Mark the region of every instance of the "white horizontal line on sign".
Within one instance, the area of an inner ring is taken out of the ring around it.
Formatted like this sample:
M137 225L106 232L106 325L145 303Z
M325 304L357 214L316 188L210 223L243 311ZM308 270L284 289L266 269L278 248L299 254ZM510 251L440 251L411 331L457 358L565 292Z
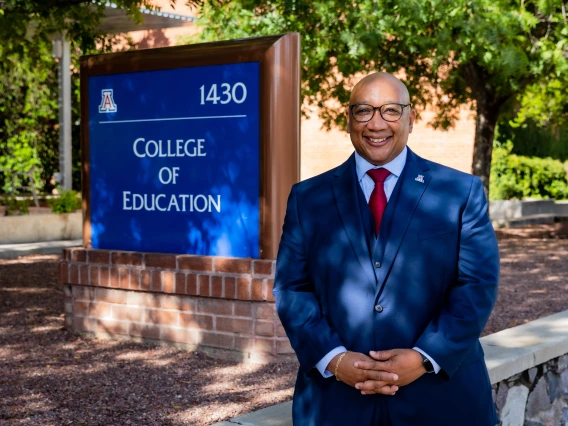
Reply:
M248 116L246 115L228 115L224 116L208 116L186 117L169 118L149 119L129 120L107 121L99 121L99 124L111 124L128 123L145 122L168 121L188 120L207 119L211 119L234 118L243 118Z

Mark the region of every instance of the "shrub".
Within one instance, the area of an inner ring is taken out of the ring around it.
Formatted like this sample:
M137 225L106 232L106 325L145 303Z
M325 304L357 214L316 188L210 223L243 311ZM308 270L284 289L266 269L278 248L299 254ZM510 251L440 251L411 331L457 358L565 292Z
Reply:
M82 203L80 195L77 191L71 190L67 190L62 192L58 198L54 198L48 201L48 203L54 213L62 214L63 213L69 213L81 209Z
M565 165L560 161L549 158L528 157L511 154L512 143L494 147L491 167L490 196L491 200L499 200L537 198L568 199L568 179Z
M29 214L29 209L31 202L25 199L19 200L13 195L3 197L2 204L6 206L6 215L9 216L20 215L24 215Z

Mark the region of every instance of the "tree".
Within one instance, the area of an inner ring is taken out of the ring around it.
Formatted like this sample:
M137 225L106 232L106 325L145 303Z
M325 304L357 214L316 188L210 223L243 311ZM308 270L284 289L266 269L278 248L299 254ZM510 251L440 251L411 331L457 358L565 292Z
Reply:
M200 19L203 29L199 37L205 41L297 31L302 35L303 61L303 96L308 105L317 105L327 126L334 124L344 126L343 110L330 105L347 104L354 75L378 70L399 73L408 86L415 108L420 112L428 104L438 112L432 126L446 129L454 123L460 108L475 108L476 124L472 170L481 179L488 195L492 151L495 127L501 113L523 100L523 111L528 111L530 98L522 96L527 93L553 91L561 108L566 108L566 95L561 94L568 74L568 56L566 7L562 0L420 0L360 0L356 2L333 0L276 0L269 2L253 0L221 1L213 0L202 5ZM532 101L533 116L546 110L546 104Z

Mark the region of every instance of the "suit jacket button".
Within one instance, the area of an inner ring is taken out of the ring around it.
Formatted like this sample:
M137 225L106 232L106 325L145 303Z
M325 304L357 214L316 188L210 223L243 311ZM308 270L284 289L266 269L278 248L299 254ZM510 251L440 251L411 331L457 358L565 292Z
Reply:
M380 313L384 310L383 309L382 305L378 304L376 306L375 304L374 310L379 313Z
M380 268L381 267L381 263L379 262L375 262L375 266L376 268Z

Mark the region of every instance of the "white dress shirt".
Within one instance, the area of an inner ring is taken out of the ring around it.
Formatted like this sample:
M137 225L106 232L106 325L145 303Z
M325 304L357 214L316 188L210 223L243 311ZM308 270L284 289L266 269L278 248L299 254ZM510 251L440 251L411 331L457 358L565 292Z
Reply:
M371 194L375 187L375 183L371 177L367 174L368 170L375 168L386 168L391 173L384 182L384 189L387 200L388 201L401 174L406 163L407 153L407 147L404 147L402 152L390 162L382 166L376 166L368 162L355 151L356 171L359 183L365 196L367 202L369 201ZM330 361L338 354L345 352L347 348L340 346L333 349L320 360L315 366L325 379L334 375L325 369ZM421 353L430 360L434 368L434 371L437 375L441 368L432 358L419 348L415 347L413 349Z

